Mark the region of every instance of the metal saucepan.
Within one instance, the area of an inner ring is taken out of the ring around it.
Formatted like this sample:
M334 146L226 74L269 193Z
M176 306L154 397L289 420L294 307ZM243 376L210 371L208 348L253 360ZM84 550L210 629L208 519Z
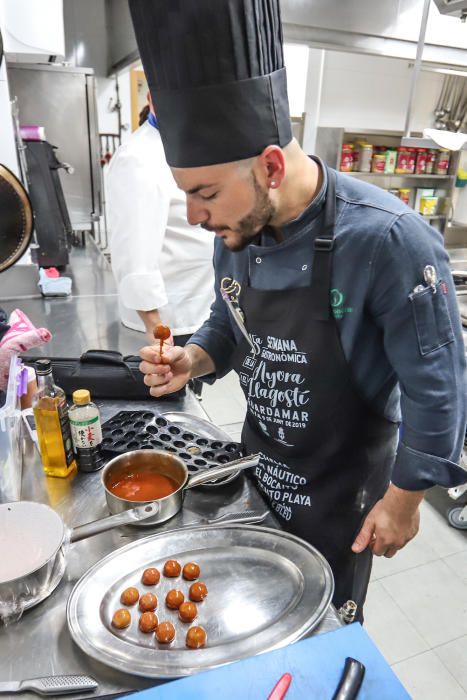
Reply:
M122 513L104 518L72 529L68 528L57 513L47 505L26 501L19 501L0 505L0 620L8 621L14 619L19 619L23 611L41 602L58 586L64 574L66 557L65 549L68 542L74 542L122 525L130 524L151 516L158 511L158 504L145 504Z
M185 491L234 472L257 466L260 458L258 454L250 455L214 468L207 469L190 477L186 464L180 458L173 454L162 451L140 449L120 455L109 461L103 470L101 478L105 490L106 500L111 513L120 513L137 505L157 504L159 508L155 515L135 524L143 526L153 525L165 522L177 514L182 507ZM177 487L175 491L169 495L152 501L138 501L125 499L113 494L112 489L116 483L131 475L148 473L161 474L170 478L176 483Z

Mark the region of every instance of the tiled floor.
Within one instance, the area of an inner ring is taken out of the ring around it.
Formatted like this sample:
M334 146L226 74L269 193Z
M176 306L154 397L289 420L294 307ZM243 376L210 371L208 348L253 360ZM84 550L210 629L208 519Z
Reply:
M436 489L429 493L421 509L421 526L418 536L392 559L375 558L374 567L365 610L366 630L414 700L467 700L467 531L454 530L447 522L446 511L455 504L443 490ZM231 373L214 385L203 389L203 406L213 422L222 427L235 439L239 439L245 410L245 401L235 374Z

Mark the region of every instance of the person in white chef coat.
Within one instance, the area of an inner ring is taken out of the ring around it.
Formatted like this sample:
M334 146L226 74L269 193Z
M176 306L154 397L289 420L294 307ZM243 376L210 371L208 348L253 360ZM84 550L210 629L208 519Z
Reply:
M107 176L108 211L110 226L110 246L112 270L117 281L121 322L128 328L146 333L154 344L153 329L159 322L171 327L175 345L183 345L208 316L214 295L212 255L214 235L199 235L198 228L189 225L186 218L186 194L178 188L167 164L154 110L151 101L148 119L120 146L111 160Z

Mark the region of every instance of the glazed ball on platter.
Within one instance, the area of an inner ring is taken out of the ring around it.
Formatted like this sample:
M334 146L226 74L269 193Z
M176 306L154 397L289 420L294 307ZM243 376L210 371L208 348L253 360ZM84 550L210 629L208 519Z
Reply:
M173 641L175 637L175 629L172 623L165 621L159 624L156 630L155 635L158 642L165 644L167 644Z
M137 603L139 599L139 591L133 587L129 587L123 591L120 598L120 602L125 605L131 606Z
M204 583L200 582L196 582L190 586L189 592L189 596L190 600L196 602L200 602L205 599L208 593L207 587Z
M188 562L183 568L183 578L187 580L193 581L199 578L200 574L200 569L199 565L193 562Z
M179 577L181 570L181 566L179 562L175 560L168 560L165 564L163 570L163 574L167 577Z
M146 593L141 596L139 603L139 607L142 612L153 611L157 608L158 602L157 598L154 594L150 593Z
M178 609L184 601L184 595L181 590L172 589L167 593L166 598L166 605L171 609Z
M142 632L147 633L154 632L158 625L158 617L154 612L150 611L145 611L141 616L139 622L139 628Z
M187 601L180 605L179 610L179 617L181 621L186 622L192 622L196 618L197 614L197 607L195 603Z
M155 568L148 568L143 572L141 581L145 585L158 585L160 578L160 572Z
M131 614L127 609L123 608L117 610L114 614L112 620L112 625L119 629L125 629L130 625L131 621Z
M207 637L206 632L203 628L199 626L195 626L190 628L187 633L186 638L186 646L193 649L197 649L201 648L205 646Z

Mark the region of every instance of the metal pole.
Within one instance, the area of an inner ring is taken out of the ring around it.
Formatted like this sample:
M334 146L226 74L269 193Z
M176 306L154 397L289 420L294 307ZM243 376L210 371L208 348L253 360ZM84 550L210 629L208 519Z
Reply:
M421 66L424 45L429 12L431 0L424 0L424 5L421 23L418 43L416 57L413 69L406 118L404 133L404 137L410 137L411 132L410 128L412 112L416 89L416 85Z

